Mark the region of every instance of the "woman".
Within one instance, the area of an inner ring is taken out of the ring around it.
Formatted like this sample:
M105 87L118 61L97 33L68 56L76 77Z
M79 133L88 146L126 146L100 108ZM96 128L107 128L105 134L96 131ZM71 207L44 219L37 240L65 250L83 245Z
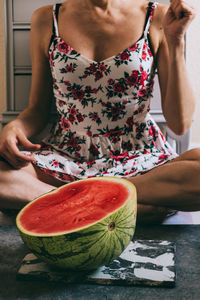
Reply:
M169 6L153 3L149 3L145 0L69 0L60 5L42 7L33 14L31 30L32 82L29 107L2 130L0 138L0 154L3 159L0 163L0 197L1 207L18 209L36 197L70 181L92 176L111 175L125 177L136 185L138 196L138 220L147 221L161 220L171 209L189 211L200 210L200 153L198 149L188 151L178 156L165 141L158 127L148 113L155 71L157 68L161 91L163 113L170 128L177 134L182 134L190 127L194 109L194 97L187 77L184 56L184 35L195 14L194 9L188 1L172 0ZM50 110L53 94L56 102L58 117L49 136L45 138L42 144L33 144L29 139L42 130L49 120ZM19 151L19 145L28 151Z

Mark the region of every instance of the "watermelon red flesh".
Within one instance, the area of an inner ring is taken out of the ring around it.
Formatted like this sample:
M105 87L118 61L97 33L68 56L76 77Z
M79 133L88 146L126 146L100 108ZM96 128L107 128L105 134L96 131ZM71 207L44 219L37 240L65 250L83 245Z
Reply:
M118 182L105 181L95 180L83 181L84 182L79 181L72 184L66 185L57 190L56 193L52 192L41 197L28 206L20 217L21 226L28 231L37 234L50 234L62 232L72 231L94 223L102 219L119 208L123 206L128 197L128 192L126 187Z

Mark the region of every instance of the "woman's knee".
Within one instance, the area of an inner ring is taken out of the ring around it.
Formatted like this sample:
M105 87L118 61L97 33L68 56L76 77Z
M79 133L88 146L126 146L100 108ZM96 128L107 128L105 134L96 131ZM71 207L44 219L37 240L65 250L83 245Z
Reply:
M195 162L200 163L200 148L196 148L192 149L188 151L189 153L189 159L192 160L197 161Z
M20 173L20 171L24 171L30 174L34 177L37 177L37 174L32 164L30 163L26 166L19 169L16 169L12 167L9 163L4 160L0 160L0 180L6 177L6 174L16 173L16 172Z
M197 162L197 164L200 164L200 148L193 148L195 149L191 149L181 154L177 157L168 163L172 162L170 163L181 161L188 161Z

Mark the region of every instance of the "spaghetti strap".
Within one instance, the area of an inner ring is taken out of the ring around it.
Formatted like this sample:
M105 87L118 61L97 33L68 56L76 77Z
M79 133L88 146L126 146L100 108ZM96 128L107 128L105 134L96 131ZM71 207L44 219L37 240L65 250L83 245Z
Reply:
M152 96L155 72L155 59L148 32L153 11L156 4L152 2L146 10L146 18L143 30L143 36L131 46L114 55L98 61L84 55L74 49L62 39L58 32L59 10L59 5L54 6L54 28L55 32L49 50L49 61L51 69L53 92L53 101L56 111L49 134L43 139L40 150L33 151L34 159L34 164L47 174L64 182L68 182L90 177L102 176L131 177L144 173L177 157L175 152L166 141L159 128L149 113L150 102Z
M158 4L157 2L149 2L148 7L146 18L144 33L144 37L148 37L147 36L149 32L150 26L152 19L154 11Z
M58 17L59 9L61 5L61 3L56 3L58 4L53 5L53 35L55 36L59 36L58 25Z

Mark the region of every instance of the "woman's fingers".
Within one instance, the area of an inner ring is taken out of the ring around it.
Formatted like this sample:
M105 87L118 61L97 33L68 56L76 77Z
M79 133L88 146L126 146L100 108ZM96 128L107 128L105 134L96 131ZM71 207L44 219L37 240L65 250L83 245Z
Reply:
M172 211L170 209L163 207L158 207L150 205L145 205L138 203L138 204L137 223L142 224L161 224Z
M193 5L191 5L189 1L181 0L171 0L170 3L170 7L174 15L175 15L176 19L181 19L185 17L190 18L188 19L193 19L195 16L195 9Z
M22 143L18 141L15 137L10 137L6 142L6 143L1 151L0 155L11 165L15 168L18 169L25 166L29 163L34 161L34 158L32 154L30 155L28 155L19 150L18 145L19 144L21 145ZM30 149L25 149L28 150L38 150L40 147L40 145L35 145L25 139L23 139L23 146Z
M19 144L27 150L31 151L38 150L42 147L41 146L40 144L34 144L27 139L24 135L20 134L18 136Z
M1 154L1 157L9 164L15 169L19 169L27 165L30 162L24 161L18 160L18 159L9 153L9 151L7 151L5 155L5 153Z
M21 168L25 166L34 160L32 155L29 156L25 154L20 151L19 150L15 145L13 145L12 150L7 148L2 155L5 160L13 167L17 169Z

